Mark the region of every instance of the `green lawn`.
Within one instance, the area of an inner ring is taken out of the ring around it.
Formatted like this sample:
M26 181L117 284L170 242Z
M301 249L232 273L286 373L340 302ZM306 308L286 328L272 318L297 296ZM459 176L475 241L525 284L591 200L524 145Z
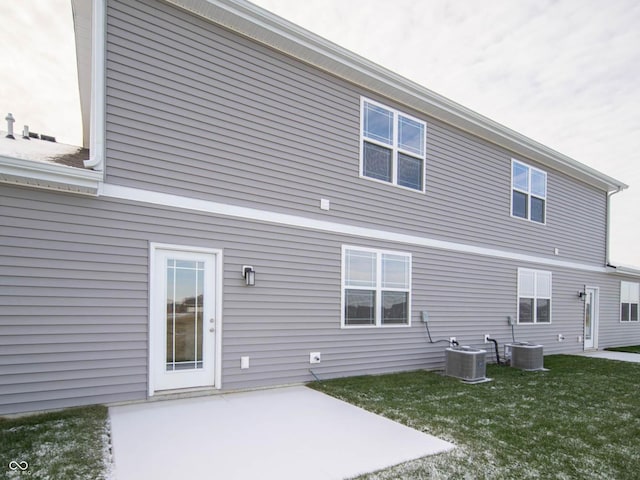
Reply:
M38 415L8 419L0 417L0 478L14 479L87 480L95 480L108 478L110 467L108 449L107 408L102 406L79 408Z
M632 353L636 353L640 354L640 345L634 345L636 346L631 346L615 347L607 348L604 350L615 351Z
M640 365L578 356L547 356L544 361L549 372L523 372L512 368L489 365L486 374L494 380L489 383L471 385L431 372L420 371L390 375L349 378L315 383L312 387L415 428L455 443L458 447L450 452L417 460L380 472L359 477L363 479L585 479L639 479L640 451Z
M489 365L487 373L494 381L473 386L432 372L419 371L389 375L348 378L315 383L312 387L441 438L454 442L458 447L450 452L421 459L361 477L365 479L618 479L637 479L640 462L640 365L578 356L547 356L544 363L549 372L523 372L512 368ZM94 480L109 478L107 408L98 406L12 419L0 419L0 477L9 479ZM23 473L15 467L29 465Z

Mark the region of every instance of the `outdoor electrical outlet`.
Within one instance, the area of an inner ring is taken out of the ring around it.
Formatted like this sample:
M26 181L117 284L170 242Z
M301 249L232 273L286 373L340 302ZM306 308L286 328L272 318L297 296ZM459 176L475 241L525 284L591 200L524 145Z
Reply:
M246 356L242 356L241 359L241 369L248 369L250 365L250 357Z
M490 334L485 334L484 337L484 344L489 343Z
M560 342L564 341L565 338L564 335L560 334L558 334L557 339L558 337L558 342Z
M508 324L512 326L513 324L514 326L514 320L513 316L509 316L507 317L508 323Z
M316 364L321 363L321 353L319 352L311 352L310 355L310 364Z
M457 341L456 337L450 337L449 340L450 346L451 346Z

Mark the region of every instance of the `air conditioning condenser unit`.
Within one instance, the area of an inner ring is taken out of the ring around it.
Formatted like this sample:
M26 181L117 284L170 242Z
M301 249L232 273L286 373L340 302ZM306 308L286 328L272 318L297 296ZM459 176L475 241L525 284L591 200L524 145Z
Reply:
M527 371L539 371L544 370L543 349L543 345L539 345L523 342L521 343L513 343L507 345L511 352L511 366L517 368Z
M445 375L455 377L469 383L477 383L487 381L486 376L486 351L466 346L459 347L450 347L445 350Z

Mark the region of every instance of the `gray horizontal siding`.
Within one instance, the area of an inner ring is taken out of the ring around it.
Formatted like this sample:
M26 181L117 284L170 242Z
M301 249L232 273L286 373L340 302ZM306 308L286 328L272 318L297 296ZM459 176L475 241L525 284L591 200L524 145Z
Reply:
M560 248L561 258L599 265L604 264L606 195L555 171L548 171L547 226L510 217L510 152L427 117L427 191L424 195L359 178L359 100L363 90L166 4L150 1L135 2L109 1L107 61L107 181L122 185L324 219L551 257L555 248ZM320 198L331 199L331 211L322 213L318 208ZM374 95L377 100L395 106Z
M86 205L85 199L62 195L48 194L44 198L27 190L15 190L17 196L2 188L0 259L0 404L0 413L28 411L144 398L147 373L147 276L147 250L143 241L136 246L120 232L108 235L109 213L105 214L95 225L104 225L99 232L91 233L91 208Z
M489 244L506 249L516 249L530 253L552 256L554 248L559 248L562 257L600 265L604 265L606 209L606 194L583 184L564 175L540 166L521 157L515 158L548 171L547 216L546 225L510 217L511 193L511 158L510 154L469 135L432 123L429 133L428 150L434 153L428 156L428 180L435 194L428 196L438 205L445 220L439 228L445 228L458 233L452 237L450 232L448 238L464 240L474 244ZM440 147L444 144L448 145L445 150Z
M482 346L483 335L488 332L502 343L511 338L506 316L516 314L516 274L518 266L533 267L509 261L468 255L295 228L100 198L88 198L0 186L2 230L0 234L0 387L0 413L26 411L97 402L112 402L146 398L148 363L148 244L154 242L223 249L223 389L230 390L308 381L313 378L309 370L309 351L322 351L322 363L311 367L322 378L423 368L442 368L444 343L428 344L425 326L419 321L421 309L429 311L431 335L435 340L456 336L461 343ZM340 292L341 246L347 244L411 252L413 260L413 325L408 328L372 329L340 329ZM611 343L620 339L618 318L619 280L609 275L553 270L553 325L516 326L517 339L544 343L546 353L581 351L577 338L582 328L582 303L576 297L584 283L602 287L601 342ZM252 264L257 270L257 286L246 288L240 273L242 264ZM640 328L624 328L624 337L640 342ZM240 356L251 357L251 369L240 370ZM557 342L557 333L565 334L566 342Z

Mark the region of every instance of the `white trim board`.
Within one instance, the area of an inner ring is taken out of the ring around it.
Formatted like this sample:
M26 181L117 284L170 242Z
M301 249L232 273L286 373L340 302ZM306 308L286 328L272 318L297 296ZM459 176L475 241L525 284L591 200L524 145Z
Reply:
M105 183L100 186L99 196L189 210L255 221L265 222L287 226L353 236L432 248L463 253L480 255L548 266L600 273L609 273L606 267L602 267L507 251L424 237L377 229L357 226L252 208L244 207L152 191Z

